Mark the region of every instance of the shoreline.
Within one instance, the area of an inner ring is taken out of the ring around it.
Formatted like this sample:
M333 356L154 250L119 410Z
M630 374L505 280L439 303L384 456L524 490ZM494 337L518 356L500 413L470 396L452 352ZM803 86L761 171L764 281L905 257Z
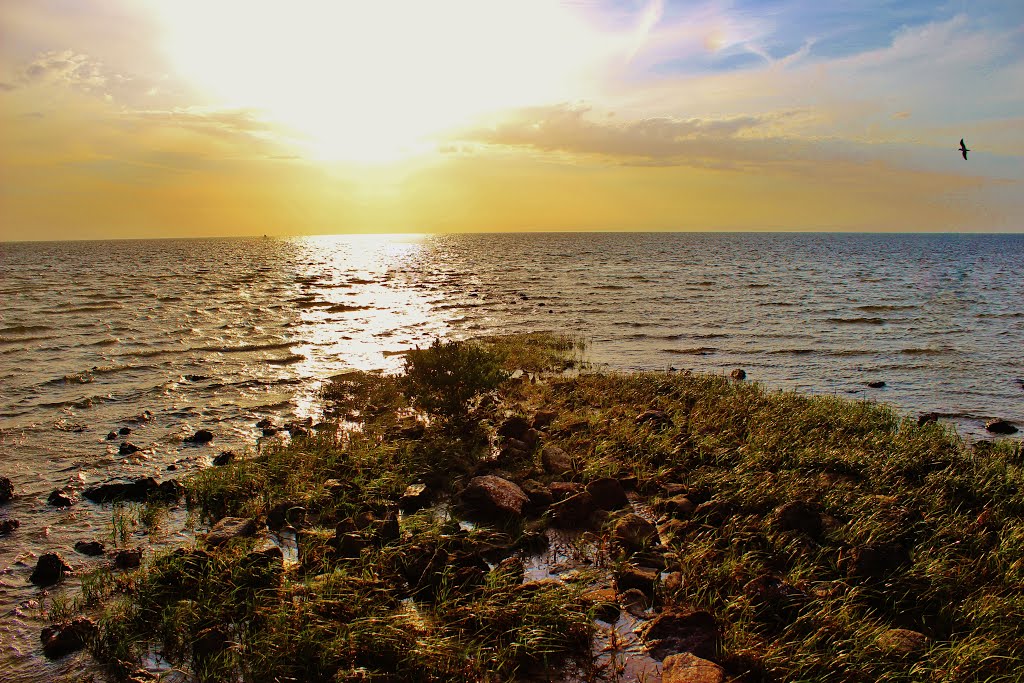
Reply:
M353 372L324 391L327 405L356 430L300 436L291 443L196 473L186 485L190 508L209 519L252 519L245 532L263 538L207 545L144 561L137 573L105 572L78 604L96 619L80 638L116 676L130 673L124 650L110 647L125 634L96 610L130 584L128 604L154 616L180 604L182 597L160 587L171 573L202 566L248 575L237 590L316 595L316 581L374 573L375 619L408 621L405 604L439 628L421 636L458 644L445 661L418 662L439 676L464 647L512 647L502 639L517 629L496 614L519 609L541 621L547 644L536 652L521 642L496 667L507 674L574 662L577 673L563 680L599 680L624 652L593 658L593 644L621 640L650 653L629 661L652 674L692 654L738 680L765 680L773 671L825 680L838 673L805 651L822 647L782 630L769 645L755 646L771 623L781 628L841 607L849 618L876 615L840 639L856 662L879 674L950 665L966 641L949 616L931 612L961 589L937 572L931 586L921 583L920 566L944 566L952 559L930 539L955 522L966 541L1024 533L1008 513L1017 504L1002 491L1021 479L1019 442L970 448L941 425L913 423L884 406L833 398L775 394L743 381L691 374L598 373L563 376L544 373L575 360L572 340L538 335L484 339L484 349L501 360L500 384L458 355L423 357L421 385L411 391L408 374L394 377ZM211 666L210 654L182 649L185 637L214 627L216 606L203 604L207 626L185 619L162 637L164 649L192 668ZM539 557L550 551L553 529L571 532L575 565L555 575ZM488 645L450 620L471 604L496 619L478 626L496 640ZM215 659L237 673L237 656L264 657L252 649L261 639L240 643L223 635ZM911 604L885 604L892 585L908 582L924 595L917 617ZM957 469L995 466L1003 461L1002 488ZM952 508L943 476L975 496ZM1015 627L999 619L995 646L1004 652ZM466 384L478 387L465 401L444 402ZM248 601L239 607L275 615L278 608ZM735 551L736 539L749 538L759 550ZM557 601L564 622L537 602ZM443 499L445 513L415 513ZM549 577L523 583L527 566ZM356 652L349 668L373 672ZM68 619L76 612L66 605L51 616ZM201 572L200 584L227 588ZM516 380L501 375L513 369L527 371ZM1010 574L981 586L996 589ZM855 604L832 606L840 594ZM899 654L879 645L894 639ZM400 657L380 670L404 666ZM703 642L681 649L689 636ZM743 576L723 576L722 565ZM615 634L631 618L629 633ZM757 423L770 414L780 423Z

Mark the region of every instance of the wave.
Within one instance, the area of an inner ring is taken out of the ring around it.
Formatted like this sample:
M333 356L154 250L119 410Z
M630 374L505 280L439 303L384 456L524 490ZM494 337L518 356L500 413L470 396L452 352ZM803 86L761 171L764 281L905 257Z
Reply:
M53 310L52 312L60 315L72 313L85 312L97 312L117 310L121 310L124 308L122 304L97 304L95 305L86 305L57 309Z
M910 355L944 355L954 353L956 353L955 349L947 348L905 348L900 351L901 354Z
M591 288L597 290L613 291L626 290L631 288L624 285L596 285Z
M820 352L815 349L803 348L797 348L795 349L779 349L766 352L771 355L808 355Z
M857 310L869 313L880 313L890 311L911 310L919 308L917 305L910 304L902 305L892 304L894 305L864 305L853 307Z
M0 328L0 335L17 334L32 332L38 332L52 330L52 327L45 325L13 325L6 327Z
M708 355L717 351L717 349L713 347L702 347L696 347L681 349L662 349L662 352L679 355Z
M253 344L234 346L221 345L215 346L204 346L191 348L194 351L201 351L225 353L246 353L268 350L275 350L286 349L296 345L298 342L292 341L287 342L283 342L264 344Z
M290 355L280 358L275 358L265 359L265 363L272 365L283 366L293 364L305 360L306 356L299 354L288 354Z
M0 344L17 344L35 341L40 341L54 339L54 336L42 335L34 335L36 336L13 337L0 336Z
M827 321L839 324L852 324L875 325L881 325L886 323L887 319L876 317L855 317L851 318L835 317L829 317Z

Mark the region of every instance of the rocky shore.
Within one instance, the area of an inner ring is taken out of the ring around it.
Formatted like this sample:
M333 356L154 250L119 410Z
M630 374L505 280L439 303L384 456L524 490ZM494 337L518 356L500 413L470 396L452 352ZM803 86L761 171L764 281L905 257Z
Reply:
M1014 680L1024 668L1024 521L1024 455L1018 442L992 441L972 448L936 421L905 418L878 404L765 391L738 371L727 377L686 374L614 374L579 371L576 342L550 335L525 335L437 345L408 355L405 374L346 373L324 389L325 419L316 427L290 424L291 442L230 457L180 482L116 481L81 493L96 503L133 500L148 508L183 498L208 529L192 545L161 554L116 548L107 567L89 575L77 600L54 609L40 644L49 658L84 649L116 680L154 680L162 670L142 667L151 652L200 680L445 681L449 680L666 681L677 683L740 681ZM50 586L75 569L58 555L40 557L32 582ZM103 544L83 540L79 553L104 553Z

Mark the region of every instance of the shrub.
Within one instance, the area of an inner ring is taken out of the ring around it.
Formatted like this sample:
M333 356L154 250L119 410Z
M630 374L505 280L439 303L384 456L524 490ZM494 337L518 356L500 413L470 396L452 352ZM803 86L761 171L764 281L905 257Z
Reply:
M456 422L467 417L470 402L474 397L497 388L509 375L501 367L499 357L474 343L461 341L445 341L436 339L428 349L417 349L408 353L405 360L405 392L418 408L452 422Z

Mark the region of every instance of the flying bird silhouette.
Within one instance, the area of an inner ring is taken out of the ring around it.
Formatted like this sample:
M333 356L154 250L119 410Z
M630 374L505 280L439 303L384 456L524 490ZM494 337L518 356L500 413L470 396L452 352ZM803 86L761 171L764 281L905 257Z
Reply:
M959 149L965 161L967 158L967 152L970 151L965 145L963 137L960 141L960 145Z

